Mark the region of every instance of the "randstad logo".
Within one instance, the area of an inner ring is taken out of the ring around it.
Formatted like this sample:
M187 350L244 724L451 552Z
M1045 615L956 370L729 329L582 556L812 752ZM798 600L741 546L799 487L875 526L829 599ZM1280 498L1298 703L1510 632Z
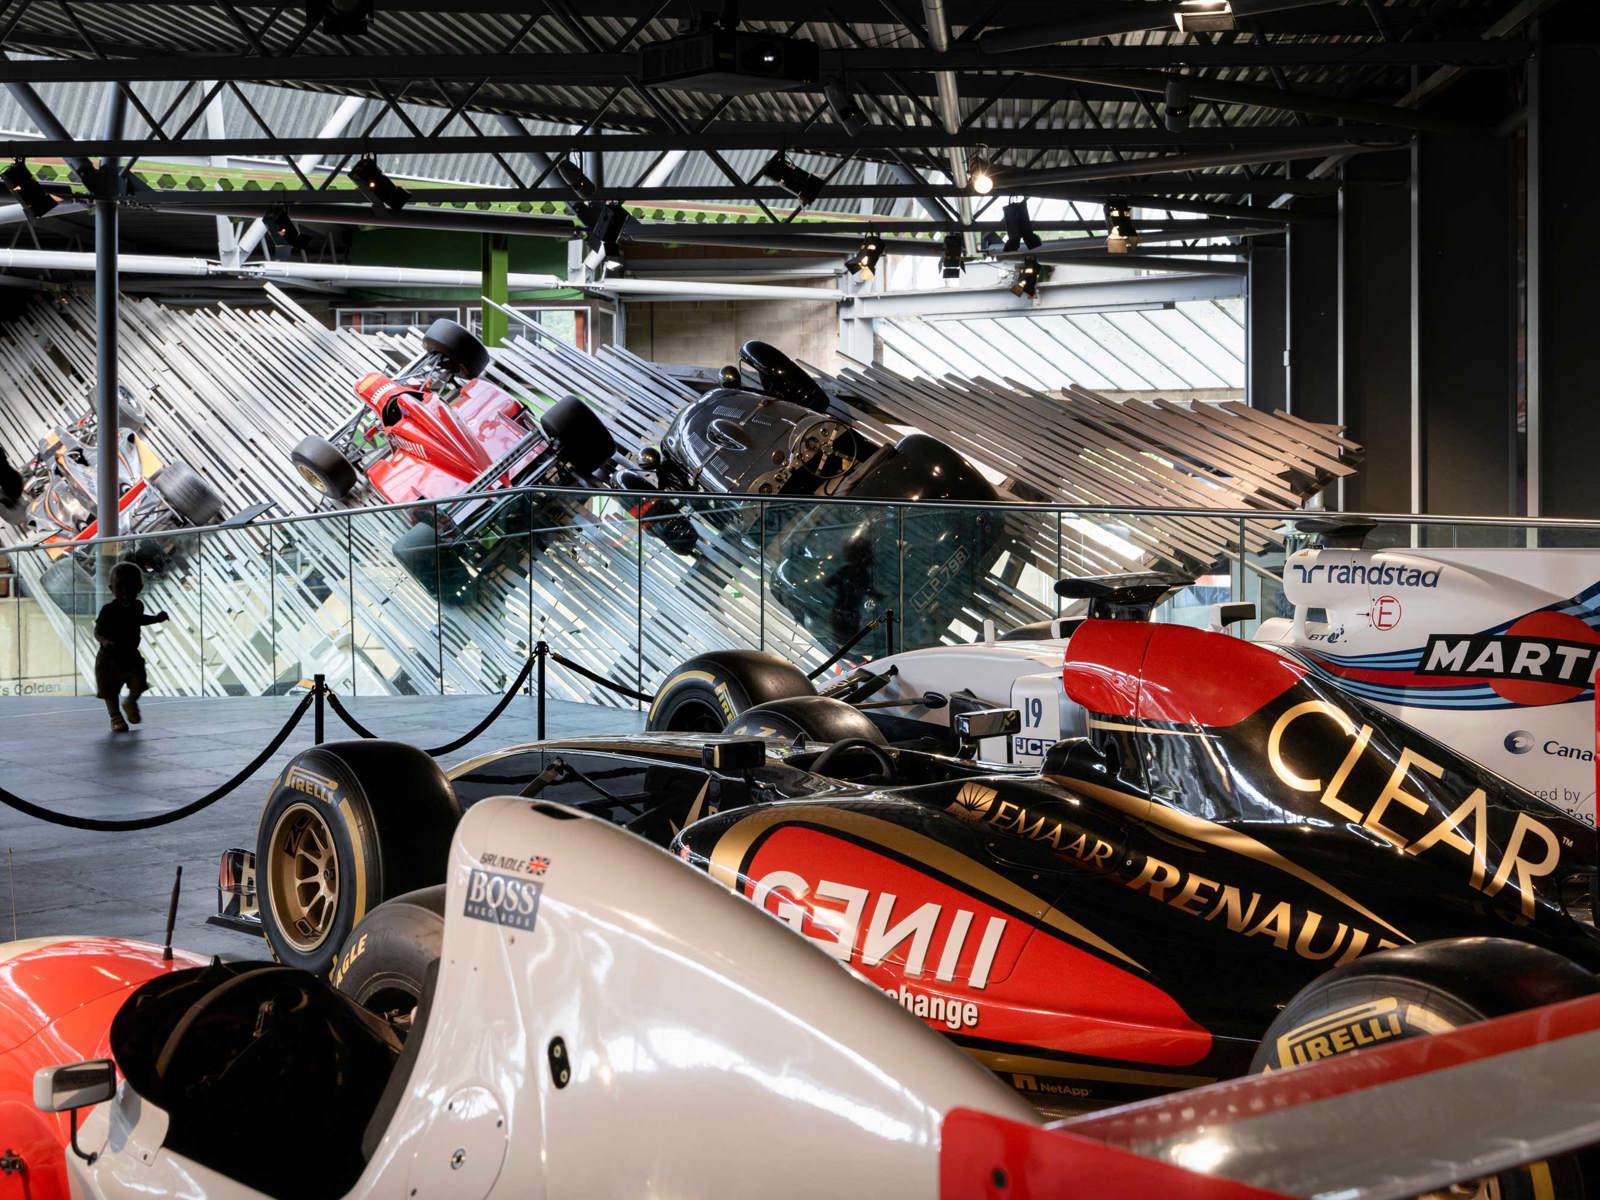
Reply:
M1535 738L1531 732L1524 730L1516 730L1507 734L1504 740L1504 746L1509 752L1519 755L1529 753L1535 745Z

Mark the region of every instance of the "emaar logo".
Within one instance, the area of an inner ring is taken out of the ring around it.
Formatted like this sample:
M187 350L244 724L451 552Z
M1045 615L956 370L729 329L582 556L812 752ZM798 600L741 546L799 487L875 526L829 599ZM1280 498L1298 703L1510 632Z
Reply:
M1507 734L1504 740L1504 745L1507 751L1519 755L1528 753L1534 748L1535 738L1531 732L1524 730L1516 730Z

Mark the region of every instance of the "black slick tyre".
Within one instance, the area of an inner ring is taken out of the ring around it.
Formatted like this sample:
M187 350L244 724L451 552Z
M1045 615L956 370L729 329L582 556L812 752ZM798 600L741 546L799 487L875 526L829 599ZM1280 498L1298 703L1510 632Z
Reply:
M446 885L442 883L390 898L371 910L354 928L338 953L329 979L333 986L372 1012L393 1020L413 1011L422 994L429 966L440 959L444 926Z
M489 366L491 359L490 353L481 341L461 324L445 317L434 321L425 332L423 339L425 349L443 355L451 360L462 377L469 379L476 378Z
M1600 979L1556 952L1510 939L1462 938L1430 942L1366 956L1331 971L1300 990L1268 1029L1250 1066L1253 1072L1282 1069L1397 1040L1441 1032L1483 1020L1600 991ZM1531 1163L1488 1180L1481 1189L1504 1200L1578 1200L1589 1195L1584 1165L1576 1155Z
M646 729L650 731L697 732L719 733L747 709L771 701L815 694L815 687L797 667L775 654L749 650L712 651L687 660L674 671L658 691L647 716Z
M449 844L460 812L444 772L421 750L399 743L373 739L327 743L297 754L274 781L260 819L255 846L260 913L264 935L277 961L319 974L328 972L356 924L386 899L443 881Z
M616 454L615 440L598 415L576 396L567 396L558 401L539 417L540 427L553 443L560 459L581 474L591 474L607 464Z
M887 739L866 713L839 699L817 695L791 697L759 704L746 710L726 726L724 733L750 737L781 737L792 742L802 739L808 743L832 743L851 738L861 738L879 745L887 745Z
M224 506L221 497L197 472L185 464L175 462L169 464L151 478L151 485L166 504L185 524L196 527L211 526L221 521Z
M358 481L356 469L338 448L324 438L310 436L303 439L291 452L291 460L302 477L317 490L333 498L345 498L355 488Z

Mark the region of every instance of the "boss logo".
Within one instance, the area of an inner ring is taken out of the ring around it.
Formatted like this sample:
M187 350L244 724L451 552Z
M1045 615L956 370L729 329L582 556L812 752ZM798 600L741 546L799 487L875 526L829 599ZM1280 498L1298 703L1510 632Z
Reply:
M463 911L465 916L490 923L526 930L534 929L543 884L474 868L471 874Z

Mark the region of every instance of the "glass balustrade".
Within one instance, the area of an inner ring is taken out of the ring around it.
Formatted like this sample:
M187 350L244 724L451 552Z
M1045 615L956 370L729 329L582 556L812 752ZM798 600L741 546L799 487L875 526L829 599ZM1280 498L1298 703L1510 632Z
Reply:
M650 694L674 666L700 651L732 647L761 648L813 669L850 643L841 668L900 649L974 640L1080 613L1082 604L1057 597L1053 584L1062 577L1162 568L1193 580L1160 607L1156 620L1215 625L1224 602L1252 602L1254 617L1229 612L1231 633L1254 636L1263 622L1293 617L1282 579L1289 556L1314 540L1292 526L1298 514L887 503L519 488L407 507L362 509L64 546L14 546L0 554L0 696L93 694L94 616L107 597L103 580L109 563L132 558L146 569L145 607L173 617L144 638L155 693L182 696L251 696L291 692L320 674L344 696L492 695L506 690L538 642L631 691ZM1365 539L1369 548L1600 550L1600 522L1383 518ZM546 679L550 699L625 710L635 724L641 703L552 661ZM1577 563L1585 587L1600 576Z

